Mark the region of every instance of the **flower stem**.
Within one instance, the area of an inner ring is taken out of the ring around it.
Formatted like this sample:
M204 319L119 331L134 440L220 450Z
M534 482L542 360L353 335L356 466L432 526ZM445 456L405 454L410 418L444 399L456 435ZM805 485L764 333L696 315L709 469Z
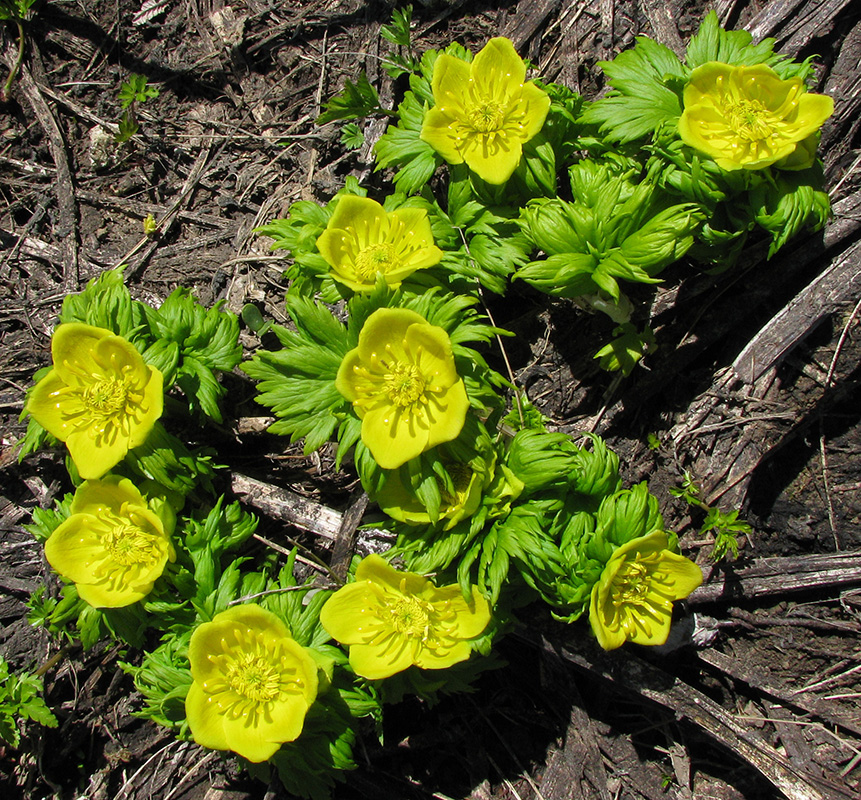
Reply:
M25 36L23 26L20 20L16 19L15 23L18 29L18 51L16 60L3 87L0 91L0 102L8 102L12 84L18 72L23 61Z

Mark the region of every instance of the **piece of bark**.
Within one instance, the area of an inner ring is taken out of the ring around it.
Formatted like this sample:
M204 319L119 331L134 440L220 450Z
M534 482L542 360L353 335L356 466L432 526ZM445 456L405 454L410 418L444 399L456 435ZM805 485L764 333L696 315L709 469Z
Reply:
M794 57L812 38L824 36L831 30L838 16L853 0L772 0L745 26L757 42L767 37L774 37L781 43L780 52Z
M269 517L280 520L317 535L328 541L321 542L327 548L340 531L343 521L343 515L339 512L315 502L287 489L269 484L234 472L231 479L231 490L246 504L261 511Z
M811 332L827 316L855 303L861 294L861 242L856 242L836 259L834 263L794 298L763 327L741 352L732 365L733 370L740 379L750 384L779 361Z
M678 56L682 57L686 49L686 45L679 33L673 7L664 0L639 0L641 9L649 21L654 32L654 39L668 47Z
M751 731L749 726L737 720L728 712L708 697L672 674L648 663L629 652L618 650L608 653L600 650L597 644L584 636L561 644L542 638L535 643L543 650L548 649L578 669L599 677L615 686L619 691L631 693L670 710L677 719L687 721L735 754L755 769L790 800L853 800L854 796L842 785L804 772Z
M692 605L755 599L770 595L783 595L800 591L831 589L854 585L861 585L861 553L842 552L831 554L821 554L796 557L780 557L757 559L751 565L737 568L730 564L719 564L705 570L704 583L689 596L688 603Z
M561 4L561 0L521 0L517 5L515 14L508 18L500 34L511 40L516 50L521 51L526 43L534 36L536 32L550 17L554 15Z
M78 215L74 185L65 138L58 122L26 64L22 64L17 77L18 89L23 93L45 133L56 172L54 191L57 201L58 219L52 231L59 241L58 251L63 270L63 288L67 293L77 291L79 282L78 241ZM35 41L31 41L31 47L36 47Z
M342 581L346 579L352 557L355 551L356 532L369 502L368 494L362 491L350 505L343 515L339 529L335 537L330 564L331 571L336 578Z

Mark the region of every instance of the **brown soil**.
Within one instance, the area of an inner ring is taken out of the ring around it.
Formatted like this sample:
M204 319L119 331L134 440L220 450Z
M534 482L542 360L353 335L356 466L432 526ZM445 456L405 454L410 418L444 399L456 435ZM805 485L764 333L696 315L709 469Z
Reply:
M861 788L861 592L861 419L859 415L859 150L861 26L857 6L847 0L721 0L714 4L727 24L776 37L783 52L801 58L818 53L819 89L835 96L837 111L824 130L822 149L835 215L827 230L795 241L770 263L754 241L733 273L711 277L679 264L657 291L639 298L650 305L660 347L629 379L618 385L590 359L609 326L562 301L552 302L519 286L490 306L497 324L518 334L506 345L516 376L543 413L563 432L597 431L621 454L626 481L648 480L688 555L707 566L711 541L697 532L702 517L669 493L687 469L723 509L739 507L755 529L730 572L738 591L693 604L699 647L668 653L593 651L581 626L564 627L535 610L530 631L512 635L501 646L509 667L483 676L476 693L427 708L412 700L388 711L381 742L370 729L336 798L472 798L683 798L856 797ZM133 294L158 303L177 285L190 287L204 304L224 298L232 311L254 301L274 319L284 320L282 262L252 230L305 198L325 203L351 173L373 188L384 184L362 151L344 153L336 125L314 126L321 104L362 67L390 99L403 90L378 70L379 24L391 15L383 2L338 1L192 0L162 4L129 0L54 0L42 4L28 28L26 65L0 115L0 460L0 652L18 669L35 669L57 654L60 644L27 623L26 599L41 586L57 593L58 583L22 523L69 488L59 453L44 453L16 463L23 395L35 370L48 364L50 336L62 298L105 269L125 262ZM133 716L141 702L117 664L119 648L104 644L86 652L70 647L46 675L46 699L61 721L56 731L29 726L20 749L0 749L2 797L224 800L286 797L277 780L265 786L238 772L231 758L207 752ZM550 0L496 3L418 5L414 35L420 50L457 40L476 51L490 35L508 35L549 80L565 83L592 99L602 87L598 63L647 34L677 49L696 29L706 4L684 2L566 3ZM348 505L356 478L271 436L227 426L217 434L220 458L230 469L294 489L341 510ZM117 92L130 73L142 73L162 91L139 112L140 131L129 145L100 154L94 137L120 120ZM745 373L736 358L751 341L760 360L770 339L766 323L795 298L796 307L776 339L795 344L760 375ZM229 375L232 420L260 416L250 380ZM782 557L786 581L772 594L743 570L767 557ZM845 275L829 293L808 290L819 274L842 263ZM15 29L2 25L3 62L14 59ZM164 223L155 238L142 236L147 213ZM283 523L263 519L263 532L274 540L285 533ZM812 556L833 555L823 570L808 571ZM154 5L162 10L138 25L134 16ZM249 351L260 344L248 331L243 340Z

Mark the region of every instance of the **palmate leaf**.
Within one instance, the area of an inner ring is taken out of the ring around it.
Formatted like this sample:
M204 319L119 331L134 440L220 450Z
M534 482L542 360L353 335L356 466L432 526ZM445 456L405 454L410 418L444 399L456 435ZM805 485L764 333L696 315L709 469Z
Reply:
M717 13L711 9L704 18L699 30L691 39L687 47L685 61L688 69L692 70L710 61L715 61L733 65L746 65L765 64L771 67L785 80L792 77L800 77L805 80L812 73L811 60L796 62L788 57L774 52L775 38L766 38L754 44L750 33L744 30L732 31L725 30L720 26Z
M360 74L356 83L346 79L344 90L330 99L326 105L325 110L317 119L316 124L321 125L337 120L347 120L365 117L375 113L383 111L377 91L370 83L364 70Z
M646 37L638 37L634 48L619 54L613 61L600 63L612 88L606 97L589 105L580 117L581 122L599 126L600 131L609 139L623 143L650 136L661 125L680 116L682 111L680 92L687 75L686 69L672 51Z
M327 308L306 298L288 297L287 309L297 328L294 332L282 326L272 326L284 349L275 352L259 351L252 360L243 364L242 369L259 382L257 402L270 408L278 419L270 429L273 433L289 435L292 441L305 437L305 452L309 453L330 439L349 410L349 403L335 388L335 379L342 360L350 349L346 327L336 319Z
M398 168L394 178L394 183L398 190L407 194L418 192L430 179L442 160L431 145L420 138L422 123L424 116L424 107L412 91L408 91L398 109L399 124L389 126L377 143L374 150L377 162L377 170L389 167Z

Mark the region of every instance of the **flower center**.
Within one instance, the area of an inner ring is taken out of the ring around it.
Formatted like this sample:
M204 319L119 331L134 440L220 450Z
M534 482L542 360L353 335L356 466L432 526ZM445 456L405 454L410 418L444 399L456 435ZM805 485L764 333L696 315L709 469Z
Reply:
M102 540L104 545L114 562L123 566L155 562L160 556L160 550L158 544L158 537L152 532L145 530L132 519L124 519L111 515Z
M644 564L637 562L627 562L614 579L611 598L614 605L618 607L627 604L639 605L645 602L649 593L649 574L647 568Z
M496 102L490 101L477 106L470 110L469 115L469 123L478 133L490 133L498 131L502 128L505 116L504 111L504 106Z
M269 702L277 698L280 694L282 681L275 664L265 657L257 653L240 653L235 655L225 666L227 682L231 689L248 700L259 703Z
M426 638L430 626L430 621L427 604L414 597L406 596L398 599L390 609L393 627L399 634L419 638Z
M129 390L125 381L110 378L99 380L86 386L83 392L83 402L90 411L101 416L108 417L118 413L125 408L127 402Z
M380 243L368 246L360 251L355 260L355 269L359 276L365 279L370 279L375 277L377 273L385 274L400 263L394 247L391 243Z
M767 138L771 135L772 131L769 121L770 112L759 101L741 99L727 104L726 109L729 125L737 135L747 140L754 141Z
M388 395L393 404L400 407L406 407L415 403L423 395L425 388L425 382L418 368L414 365L410 365L394 362L389 365L388 372L384 378L384 390Z

